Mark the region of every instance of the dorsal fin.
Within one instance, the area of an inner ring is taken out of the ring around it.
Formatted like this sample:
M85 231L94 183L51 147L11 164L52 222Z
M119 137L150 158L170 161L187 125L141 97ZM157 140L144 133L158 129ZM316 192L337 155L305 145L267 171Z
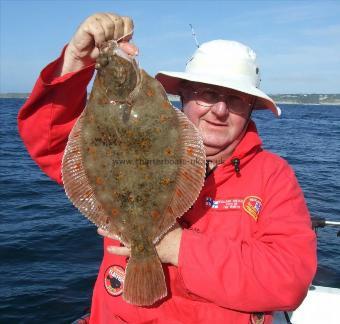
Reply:
M176 181L174 192L168 206L165 211L162 222L156 232L154 238L154 243L158 242L163 236L175 223L177 218L181 216L187 211L188 211L198 197L201 190L204 184L206 160L203 140L198 130L193 124L181 111L176 109L176 112L180 127L182 146L182 159Z
M69 137L62 161L62 178L66 195L79 210L84 215L97 226L108 231L113 235L116 235L118 239L126 245L128 244L123 237L118 236L119 229L112 227L114 226L113 222L108 222L108 218L101 205L96 198L94 191L88 180L83 163L80 145L81 143L81 132L84 114L85 110L84 110L73 127Z

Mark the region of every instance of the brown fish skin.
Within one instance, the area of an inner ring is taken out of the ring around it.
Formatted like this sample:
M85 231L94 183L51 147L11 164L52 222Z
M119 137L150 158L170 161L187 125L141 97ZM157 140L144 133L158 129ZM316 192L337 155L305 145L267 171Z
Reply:
M167 295L167 291L162 266L154 246L175 223L177 218L189 209L197 198L204 183L205 171L205 154L203 141L199 132L184 114L172 107L161 84L138 68L135 61L116 54L117 42L108 42L102 49L96 66L98 71L87 106L75 124L69 136L62 162L62 177L66 194L73 203L86 217L131 248L131 256L127 265L122 299L137 305L150 305Z
M98 71L82 123L82 141L83 161L89 182L95 193L96 198L108 216L108 229L120 237L131 249L131 256L126 271L123 296L126 301L139 305L150 305L161 298L166 296L167 292L162 267L155 250L153 241L167 230L170 225L164 219L165 211L170 202L178 173L178 166L172 162L181 159L181 150L179 126L175 110L161 108L169 105L166 94L158 82L137 67L134 63L114 54L114 48L108 46L99 56L97 66ZM114 163L117 159L125 161L124 163ZM165 162L158 167L155 161ZM163 185L158 185L165 179L169 180ZM139 171L134 175L134 168ZM115 191L115 195L110 194Z

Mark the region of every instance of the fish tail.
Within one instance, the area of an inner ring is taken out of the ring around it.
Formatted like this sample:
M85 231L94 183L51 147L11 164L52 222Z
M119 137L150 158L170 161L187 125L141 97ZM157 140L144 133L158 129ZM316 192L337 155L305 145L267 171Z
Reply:
M143 258L131 256L126 269L126 274L124 282L123 299L129 303L141 306L148 306L153 304L160 299L165 297L167 294L167 290L162 265L156 251L152 254Z

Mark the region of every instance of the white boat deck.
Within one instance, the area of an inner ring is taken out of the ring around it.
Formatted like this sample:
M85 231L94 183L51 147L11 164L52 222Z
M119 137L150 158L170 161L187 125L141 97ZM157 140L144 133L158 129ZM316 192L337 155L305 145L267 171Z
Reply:
M294 324L340 324L340 289L320 286L312 286L309 291L305 299L298 309L293 312L289 312L290 321ZM274 318L274 324L287 324L283 312L276 312Z

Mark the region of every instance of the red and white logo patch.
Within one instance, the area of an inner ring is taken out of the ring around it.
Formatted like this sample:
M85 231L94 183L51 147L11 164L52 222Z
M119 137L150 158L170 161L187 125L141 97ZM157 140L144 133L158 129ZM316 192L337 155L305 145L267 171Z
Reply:
M245 198L243 202L243 208L249 215L253 217L255 221L257 221L262 207L262 199L256 196L249 196Z
M124 268L118 265L112 265L105 271L104 278L104 285L108 293L113 296L118 296L122 294L123 290L125 276L125 272Z

